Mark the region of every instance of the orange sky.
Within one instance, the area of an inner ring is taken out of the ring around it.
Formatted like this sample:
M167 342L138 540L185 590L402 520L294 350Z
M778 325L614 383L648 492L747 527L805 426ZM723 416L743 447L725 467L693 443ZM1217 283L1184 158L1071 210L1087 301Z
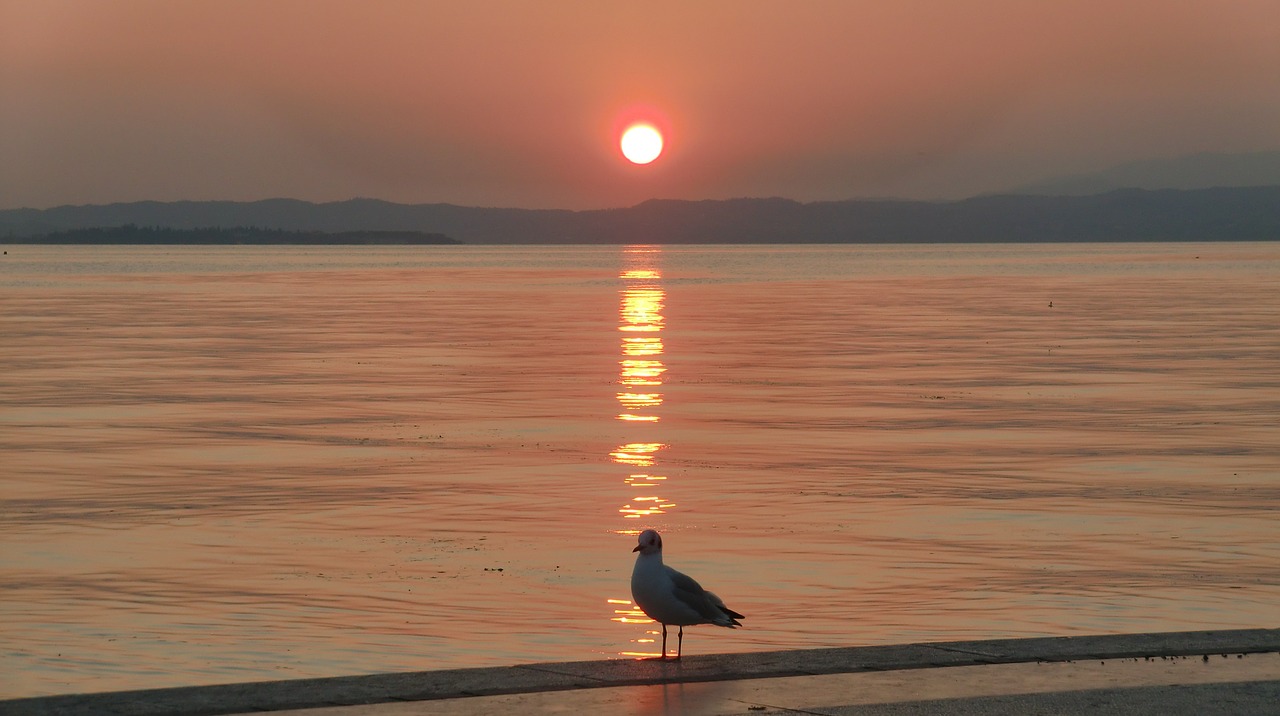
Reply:
M803 200L869 197L957 198L1133 160L1198 153L1280 149L1280 3L1275 0L893 0L665 2L242 0L0 0L0 208L142 200L298 198L324 202L360 196L410 203L577 208L627 206L647 199L782 196ZM648 167L628 166L618 155L614 136L619 115L636 106L656 108L668 129L666 154Z

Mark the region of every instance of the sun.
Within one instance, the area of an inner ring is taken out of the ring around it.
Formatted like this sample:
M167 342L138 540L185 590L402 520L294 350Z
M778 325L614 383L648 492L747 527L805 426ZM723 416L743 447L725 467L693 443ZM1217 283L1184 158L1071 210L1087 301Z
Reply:
M661 155L664 145L662 134L652 124L642 123L637 123L628 127L620 137L620 149L625 158L634 164L643 165L651 163Z

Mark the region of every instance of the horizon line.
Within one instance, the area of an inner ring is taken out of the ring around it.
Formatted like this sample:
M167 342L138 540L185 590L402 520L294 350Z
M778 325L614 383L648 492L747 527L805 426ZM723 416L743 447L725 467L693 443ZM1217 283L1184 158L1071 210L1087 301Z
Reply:
M141 199L103 202L65 203L42 207L27 206L0 208L0 212L27 211L51 211L60 209L99 208L115 206L145 204L255 204L273 202L293 202L317 206L363 202L372 202L408 207L441 206L465 209L541 212L587 213L633 209L652 203L722 203L760 201L779 201L805 206L820 204L853 203L881 203L955 204L978 199L1006 197L1049 198L1081 198L1125 192L1195 192L1228 189L1256 189L1280 187L1280 183L1248 185L1226 185L1190 188L1165 187L1161 188L1127 187L1116 187L1093 193L1079 194L1068 193L1050 194L1014 191L987 192L956 198L908 198L891 196L804 200L781 196L744 196L695 199L652 197L630 205L575 209L556 207L537 208L478 204L462 204L446 201L431 201L409 202L363 196L332 200L316 200L282 196L275 196L256 199Z

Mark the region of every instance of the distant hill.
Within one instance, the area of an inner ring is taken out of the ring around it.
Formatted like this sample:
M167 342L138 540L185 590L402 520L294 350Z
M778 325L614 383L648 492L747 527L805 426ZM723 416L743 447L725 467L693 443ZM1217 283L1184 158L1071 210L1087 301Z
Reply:
M1171 158L1126 163L1102 171L1056 178L1011 189L1007 193L1021 195L1063 196L1093 195L1126 188L1149 189L1191 189L1261 186L1280 186L1280 151L1231 154L1207 153Z
M332 232L268 229L254 227L208 228L188 229L127 224L111 227L74 228L26 238L0 236L0 243L31 242L45 244L80 244L177 245L188 244L211 245L418 245L455 244L459 242L441 234L412 231L354 231Z
M510 244L582 243L587 244L654 243L866 243L1280 240L1280 186L1187 190L1120 190L1092 196L983 196L955 202L859 201L801 203L784 199L741 199L717 201L651 200L630 208L585 211L473 208L442 204L405 205L367 199L318 204L285 199L250 202L152 202L0 211L0 236L12 241L66 230L128 225L181 229L246 226L285 231L322 232L427 232L447 235L465 243Z

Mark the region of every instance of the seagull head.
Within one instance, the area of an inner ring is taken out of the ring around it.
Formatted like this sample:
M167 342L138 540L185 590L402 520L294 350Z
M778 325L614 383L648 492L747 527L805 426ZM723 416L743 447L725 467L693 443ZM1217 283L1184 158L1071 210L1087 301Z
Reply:
M662 546L662 542L659 533L651 529L643 531L639 536L638 544L633 550L633 552L640 552L645 555L657 553L661 552Z

